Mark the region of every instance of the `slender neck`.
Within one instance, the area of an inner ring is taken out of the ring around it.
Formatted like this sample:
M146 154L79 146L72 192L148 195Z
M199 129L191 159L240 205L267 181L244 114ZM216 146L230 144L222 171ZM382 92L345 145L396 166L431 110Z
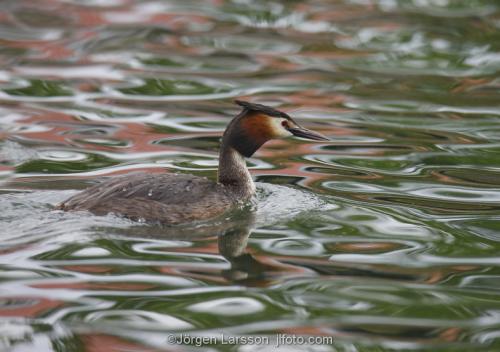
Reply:
M218 182L226 187L237 196L238 200L246 199L252 196L255 192L255 186L246 165L244 157L223 139L219 156L218 178Z

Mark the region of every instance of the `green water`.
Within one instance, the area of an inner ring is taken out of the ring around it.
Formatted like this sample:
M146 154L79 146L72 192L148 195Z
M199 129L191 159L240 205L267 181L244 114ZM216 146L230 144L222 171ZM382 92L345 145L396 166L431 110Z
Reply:
M493 0L196 1L68 0L3 0L0 9L0 351L268 351L285 337L305 339L279 348L286 351L500 351L500 4ZM248 161L258 189L254 213L231 214L225 222L189 229L167 229L115 217L53 211L52 206L103 178L136 171L189 173L214 179L220 134L239 108L231 102L238 98L271 105L287 112L303 124L332 138L331 144L292 139L269 142ZM233 344L228 338L253 338Z

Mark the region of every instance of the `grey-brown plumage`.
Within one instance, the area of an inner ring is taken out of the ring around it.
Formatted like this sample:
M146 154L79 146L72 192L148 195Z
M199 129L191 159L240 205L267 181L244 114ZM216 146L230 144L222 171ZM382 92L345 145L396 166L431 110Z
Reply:
M270 139L294 135L317 140L328 140L327 138L315 132L302 128L284 113L263 105L237 101L238 104L244 107L243 111L231 121L223 134L220 153L217 183L204 178L182 174L132 174L112 179L91 187L61 203L57 208L66 211L75 211L86 210L98 215L113 213L135 220L142 219L149 222L157 222L168 225L174 225L211 219L223 214L229 210L251 198L255 191L255 187L243 157L249 157L262 145Z
M188 175L164 174L152 174L138 173L114 178L91 187L67 200L58 207L63 210L86 210L98 215L104 215L110 213L115 213L134 220L144 220L150 222L159 222L172 225L209 219L221 214L228 210L239 200L222 185L207 179Z

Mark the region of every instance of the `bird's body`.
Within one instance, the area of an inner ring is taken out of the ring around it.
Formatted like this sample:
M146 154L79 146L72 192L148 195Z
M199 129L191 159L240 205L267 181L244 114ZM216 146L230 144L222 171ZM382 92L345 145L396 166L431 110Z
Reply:
M135 220L142 220L170 225L175 225L211 219L221 215L251 198L255 191L255 187L243 157L249 157L263 144L268 140L294 134L308 139L326 140L326 138L317 133L305 129L299 126L286 114L262 105L243 102L236 102L245 109L231 121L223 135L219 159L218 182L191 175L181 174L152 174L140 173L117 177L91 187L61 203L57 208L66 211L86 210L98 215L113 213Z
M234 195L223 186L210 180L191 175L177 174L154 174L138 173L114 178L91 187L69 199L59 207L64 210L87 210L97 215L104 215L108 213L115 213L134 220L143 220L149 222L158 222L173 225L196 221L201 221L215 217L225 212L238 202Z

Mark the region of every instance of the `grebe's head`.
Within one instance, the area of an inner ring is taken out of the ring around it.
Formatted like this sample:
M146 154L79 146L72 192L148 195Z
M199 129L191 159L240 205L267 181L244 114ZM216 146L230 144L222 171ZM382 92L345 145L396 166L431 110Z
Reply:
M234 102L243 107L243 111L231 121L226 130L223 137L223 141L235 149L245 157L249 157L267 141L273 139L295 136L307 139L323 141L328 141L329 139L321 134L307 129L297 124L290 116L285 113L264 105L251 103L243 101L237 100Z

